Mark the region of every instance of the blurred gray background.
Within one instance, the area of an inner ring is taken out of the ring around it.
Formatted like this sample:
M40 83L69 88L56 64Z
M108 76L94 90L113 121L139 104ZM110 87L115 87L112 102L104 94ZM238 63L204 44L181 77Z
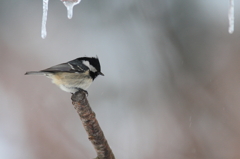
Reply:
M88 139L78 115L71 104L71 94L62 91L47 78L36 76L23 76L26 71L39 70L83 56L98 56L102 66L102 72L106 75L97 78L89 89L89 102L117 159L240 159L240 133L240 33L240 3L235 0L235 31L231 36L228 32L228 0L180 0L84 0L74 8L73 19L68 20L66 7L58 0L50 0L47 25L47 36L45 40L41 39L42 1L18 0L0 1L0 140L0 159L88 159L96 157L93 147Z

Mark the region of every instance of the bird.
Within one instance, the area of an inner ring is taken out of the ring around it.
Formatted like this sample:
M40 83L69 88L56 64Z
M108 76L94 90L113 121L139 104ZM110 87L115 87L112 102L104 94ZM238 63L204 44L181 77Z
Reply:
M60 87L62 90L73 94L78 91L83 91L87 94L88 94L87 89L95 79L98 75L100 75L104 76L105 75L101 72L101 68L100 63L98 57L80 57L73 60L69 61L68 62L59 64L46 69L38 71L30 71L25 73L25 75L42 75L52 79L52 83L53 83Z

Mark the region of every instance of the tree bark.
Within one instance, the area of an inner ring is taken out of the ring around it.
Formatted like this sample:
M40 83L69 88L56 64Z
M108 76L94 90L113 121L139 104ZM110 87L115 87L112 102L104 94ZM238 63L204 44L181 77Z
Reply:
M96 159L115 159L114 155L105 138L103 132L100 127L95 114L92 110L90 106L86 97L86 92L82 91L77 91L79 92L74 93L71 98L72 99L72 103L74 106L74 107L79 115L85 129L88 135L89 140L91 141L97 153L97 155Z

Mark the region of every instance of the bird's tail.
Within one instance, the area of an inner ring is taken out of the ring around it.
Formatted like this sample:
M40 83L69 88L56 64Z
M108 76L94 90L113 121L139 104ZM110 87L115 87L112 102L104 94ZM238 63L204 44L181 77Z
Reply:
M28 71L30 72L26 72L25 75L46 75L46 72L36 71Z

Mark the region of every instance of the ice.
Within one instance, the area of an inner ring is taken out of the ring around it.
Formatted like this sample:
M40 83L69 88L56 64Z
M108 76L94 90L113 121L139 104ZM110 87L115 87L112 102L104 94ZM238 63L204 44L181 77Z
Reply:
M73 15L73 7L78 4L79 4L81 0L62 0L67 9L68 14L68 18L71 19Z
M42 20L41 35L42 38L45 39L47 35L46 26L47 20L48 4L49 0L43 0L43 13ZM68 18L71 19L73 15L73 7L79 3L80 3L81 0L61 0L67 8L68 14Z
M229 0L229 11L228 15L229 23L229 29L228 30L231 35L234 31L234 0Z
M47 17L48 5L48 1L50 0L43 0L43 12L42 21L41 36L44 40L45 39L47 34L46 27Z

